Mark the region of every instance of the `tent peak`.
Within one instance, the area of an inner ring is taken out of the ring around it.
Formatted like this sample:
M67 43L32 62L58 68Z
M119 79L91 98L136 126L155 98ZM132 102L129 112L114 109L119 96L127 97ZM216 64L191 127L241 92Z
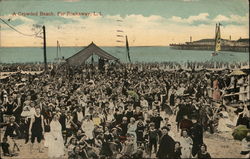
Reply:
M109 60L117 60L119 59L111 55L102 49L100 48L92 41L88 46L81 50L79 52L72 56L67 59L66 60L69 65L80 65L84 63L90 56L94 54L102 58Z
M97 46L93 41L88 45L91 46L92 45Z

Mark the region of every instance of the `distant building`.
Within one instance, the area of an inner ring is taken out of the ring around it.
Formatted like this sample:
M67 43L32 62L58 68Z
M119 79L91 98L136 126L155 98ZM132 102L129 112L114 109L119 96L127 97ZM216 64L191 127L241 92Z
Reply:
M200 40L199 40L191 42L186 42L187 45L215 45L215 39L202 39ZM221 39L221 45L225 45L234 46L236 42L236 41L225 39Z
M192 41L190 37L190 42L186 42L183 44L170 44L170 47L174 49L187 50L214 50L215 44L215 39L203 39L195 41ZM221 51L228 51L245 52L249 52L249 39L243 39L241 38L237 40L221 39Z
M236 45L239 46L249 46L249 39L244 38L246 39L244 39L240 38L240 39L236 41Z

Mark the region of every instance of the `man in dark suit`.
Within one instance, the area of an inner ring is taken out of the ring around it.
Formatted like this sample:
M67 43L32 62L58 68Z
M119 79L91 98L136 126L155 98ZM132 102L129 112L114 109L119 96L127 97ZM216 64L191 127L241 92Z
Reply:
M76 109L76 110L73 114L73 121L76 125L77 123L78 128L82 127L81 126L81 123L84 118L84 114L81 107L79 105Z
M156 156L160 159L173 158L175 145L175 140L174 142L173 138L168 135L169 129L169 128L164 126L163 128L162 126L162 136L160 140L159 149Z
M66 130L66 117L67 119L66 111L64 107L61 108L61 113L59 119L59 121L62 127L62 133L65 140L66 138L66 133L67 135Z
M203 127L197 122L197 118L196 117L192 117L193 126L192 126L190 131L191 137L193 141L192 155L195 156L198 152L200 147L203 143Z

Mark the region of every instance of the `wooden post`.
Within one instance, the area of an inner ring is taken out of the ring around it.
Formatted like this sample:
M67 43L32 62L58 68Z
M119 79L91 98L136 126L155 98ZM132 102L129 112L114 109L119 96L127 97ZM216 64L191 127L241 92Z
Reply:
M47 68L47 63L46 50L46 35L45 26L41 27L43 28L43 36L44 44L43 42L44 56L44 63L45 71L47 71L48 67Z

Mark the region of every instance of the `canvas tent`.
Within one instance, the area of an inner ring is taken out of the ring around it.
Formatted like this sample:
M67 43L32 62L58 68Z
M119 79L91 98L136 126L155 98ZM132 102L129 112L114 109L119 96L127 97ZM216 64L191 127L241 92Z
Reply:
M114 60L116 61L119 59L111 55L105 51L100 48L92 42L92 43L85 48L79 51L79 52L72 56L67 59L66 60L67 64L73 66L75 66L82 65L90 56L95 55L96 55L104 59L110 60Z

